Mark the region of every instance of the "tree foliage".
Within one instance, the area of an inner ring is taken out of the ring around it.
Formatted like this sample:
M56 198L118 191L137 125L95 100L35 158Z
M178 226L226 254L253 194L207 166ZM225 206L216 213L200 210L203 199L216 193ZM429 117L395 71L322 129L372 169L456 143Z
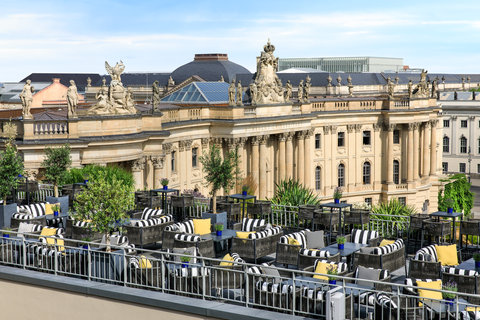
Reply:
M64 183L68 175L68 169L72 162L70 155L70 148L67 144L59 148L51 148L49 147L45 149L46 156L42 164L45 169L45 175L46 179L54 184L54 189L55 197L58 197L58 186Z
M383 231L385 236L394 234L393 230L399 231L400 230L406 229L411 215L417 213L416 208L413 206L405 205L399 202L397 198L393 198L387 202L381 202L377 205L373 205L371 209L372 213L370 219L378 220L382 220L388 222L386 230L376 230L379 231ZM373 225L374 229L377 226ZM380 226L384 226L381 223Z
M71 168L68 172L65 182L66 184L79 183L83 183L85 178L88 178L88 180L94 180L101 175L105 175L105 179L110 183L112 183L114 177L118 180L123 184L129 187L134 187L134 181L133 177L131 173L119 167L115 166L105 166L107 167L96 165L88 165L82 168Z
M287 180L282 180L279 184L275 184L275 192L273 197L271 200L273 204L292 206L297 206L301 205L308 204L314 205L319 204L320 201L317 196L312 190L305 187L296 180L292 179Z
M467 218L470 216L473 205L474 199L474 194L470 191L471 185L468 180L465 174L455 174L446 179L440 181L444 182L448 182L444 185L443 191L440 189L438 196L438 209L441 211L447 211L448 206L446 203L449 198L453 201L453 208L455 212L463 212Z
M23 173L23 162L20 156L18 155L17 150L12 140L9 140L6 144L6 148L0 155L0 195L3 200L3 204L6 205L6 201L11 192L18 187L18 176Z

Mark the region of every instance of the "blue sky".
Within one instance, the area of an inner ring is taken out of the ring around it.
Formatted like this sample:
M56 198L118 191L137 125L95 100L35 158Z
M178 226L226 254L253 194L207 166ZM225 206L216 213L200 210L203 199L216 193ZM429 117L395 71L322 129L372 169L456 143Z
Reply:
M431 72L460 73L480 73L480 1L286 1L106 1L17 1L3 0L0 4L0 81L18 81L32 72L82 72L105 73L103 61L108 60L111 64L121 59L126 64L126 72L145 71L151 72L172 71L177 67L192 60L195 53L227 53L230 60L254 71L256 58L269 37L276 48L275 55L281 57L372 56L401 57L408 66L426 68Z

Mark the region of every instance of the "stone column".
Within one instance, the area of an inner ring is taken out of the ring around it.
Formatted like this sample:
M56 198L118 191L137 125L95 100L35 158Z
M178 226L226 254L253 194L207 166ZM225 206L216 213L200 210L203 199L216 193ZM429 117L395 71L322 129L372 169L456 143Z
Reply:
M418 181L419 177L419 155L420 151L419 146L420 145L419 128L420 123L417 122L413 124L413 146L414 150L413 155L413 179Z
M287 138L287 134L282 134L278 135L278 139L279 149L278 157L279 161L278 160L279 165L279 169L277 183L278 183L286 178L286 159L285 150L286 144L285 142Z
M435 119L430 121L431 129L431 144L430 165L430 174L431 176L436 175L437 171L437 126L438 120ZM471 124L473 125L473 121Z
M164 166L165 155L161 155L159 156L153 156L152 155L151 160L153 164L154 172L154 183L153 185L155 189L160 188L161 184L159 180L163 178L162 173Z
M311 137L313 136L313 129L311 129L307 131L306 130L305 134L304 153L305 151L304 160L304 184L306 188L310 188L312 187L311 174L313 170L312 161L311 163L312 149L312 141Z
M325 196L333 184L331 171L333 170L333 161L329 159L325 156L324 159L324 168L322 171L322 178L324 178L324 183L322 183L323 189L323 193ZM324 142L322 146L325 155L328 154L332 154L332 158L334 153L331 149L332 149L331 144L331 139L329 135L331 131L331 126L323 126L323 138Z
M407 182L409 183L413 182L414 178L414 132L413 134L414 128L414 123L408 123L408 140L407 145L408 149L407 156Z
M429 131L430 126L429 122L425 122L424 125L424 131L423 138L424 136L423 147L423 166L422 177L428 176L430 173L430 141L431 135Z
M252 169L251 174L254 181L257 185L256 195L258 198L259 194L259 187L260 189L259 180L259 148L260 138L255 136L256 137L252 137L251 141L252 149Z
M259 193L259 199L264 199L266 198L267 190L267 164L266 166L267 158L267 151L266 144L268 140L269 136L268 135L264 135L259 137Z
M239 158L238 157L239 163L240 175L244 177L248 176L247 175L247 162L246 164L247 159L245 147L245 144L247 139L246 137L242 137L237 139L238 154Z
M386 156L387 162L387 184L393 184L393 132L395 129L395 124L388 124L387 128L388 132L387 137L387 158Z
M304 148L304 141L305 135L304 131L299 131L301 132L297 132L297 136L298 152L296 159L297 159L296 165L297 169L297 177L298 181L302 184L304 184L304 172L305 174L304 160L303 158L305 153Z
M184 176L182 180L184 181L184 189L193 189L193 187L190 187L191 183L191 179L192 173L191 175L192 167L192 158L191 149L193 141L193 140L184 140L183 145L184 149L183 154L184 168Z
M285 159L286 165L286 179L290 179L293 178L293 143L292 138L293 140L293 135L292 133L288 133L286 139L286 161Z
M146 157L146 163L144 172L144 176L146 177L144 180L146 189L152 189L154 184L154 180L153 166L152 162L151 157Z
M135 190L143 190L144 186L144 182L143 171L145 167L145 159L143 158L139 158L141 159L137 159L132 162L132 173L134 180L135 186Z

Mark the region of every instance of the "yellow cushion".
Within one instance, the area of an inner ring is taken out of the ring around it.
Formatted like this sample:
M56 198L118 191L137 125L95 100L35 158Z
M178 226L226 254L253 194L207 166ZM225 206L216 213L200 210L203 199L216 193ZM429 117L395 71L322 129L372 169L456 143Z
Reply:
M457 249L456 245L454 243L453 245L449 245L441 246L435 245L435 246L437 253L438 261L442 263L440 264L443 266L455 266L459 264L458 262Z
M442 283L441 279L436 281L428 282L421 281L417 281L417 286L420 288L425 288L423 289L418 289L419 296L423 298L433 299L437 299L441 300L443 297L442 298L442 293L438 291L424 290L425 289L434 289L441 290L442 288ZM422 303L419 303L420 306L422 306Z
M45 214L48 215L52 214L54 213L53 208L53 206L57 205L59 208L60 210L60 203L50 204L51 203L46 203L45 206Z
M473 306L475 307L470 306L472 307L467 307L466 306L465 311L470 312L475 312L480 311L480 306Z
M318 262L317 265L317 266L314 272L317 273L327 274L327 267L331 266L330 265L329 263ZM314 275L313 278L325 280L328 280L328 276Z
M55 228L43 228L41 232L40 236L55 236L57 231L57 229ZM53 238L46 238L47 244L52 245L56 244L55 243L55 239Z
M300 243L297 239L289 237L288 238L288 244L293 245L300 245Z
M227 261L222 261L220 264L220 266L232 266L233 264L232 262L234 261L233 257L228 253L222 258L222 260L226 260ZM228 261L233 261L231 262L226 262Z
M56 239L56 243L58 247L57 246L57 250L61 252L65 251L64 243L64 239L58 238L60 239Z
M201 235L210 234L211 232L211 219L209 218L207 219L193 219L194 229L194 233L197 234Z
M380 244L379 246L381 247L387 245L392 244L396 241L394 240L383 239Z
M236 237L239 238L244 239L248 239L248 236L253 233L255 233L255 231L251 232L247 232L237 231L236 233Z
M139 261L139 267L143 269L152 268L152 265L149 259L148 259L143 255L142 255Z

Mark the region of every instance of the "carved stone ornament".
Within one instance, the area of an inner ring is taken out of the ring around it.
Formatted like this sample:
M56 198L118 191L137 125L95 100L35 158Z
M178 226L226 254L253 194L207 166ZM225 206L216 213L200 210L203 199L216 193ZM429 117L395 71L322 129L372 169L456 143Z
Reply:
M354 128L355 130L355 125L351 124L352 125L347 125L347 130L349 133L353 132Z
M323 127L324 133L325 134L329 134L332 128L332 126L325 126Z
M145 165L145 159L143 158L139 158L141 159L134 160L132 163L132 171L140 171L144 169Z
M155 169L163 169L165 156L161 155L159 156L153 156L152 155L151 160Z
M168 151L169 153L172 147L172 143L164 143L163 146L163 150L168 153Z
M209 138L201 138L201 142L202 148L203 149L207 148L209 143Z

